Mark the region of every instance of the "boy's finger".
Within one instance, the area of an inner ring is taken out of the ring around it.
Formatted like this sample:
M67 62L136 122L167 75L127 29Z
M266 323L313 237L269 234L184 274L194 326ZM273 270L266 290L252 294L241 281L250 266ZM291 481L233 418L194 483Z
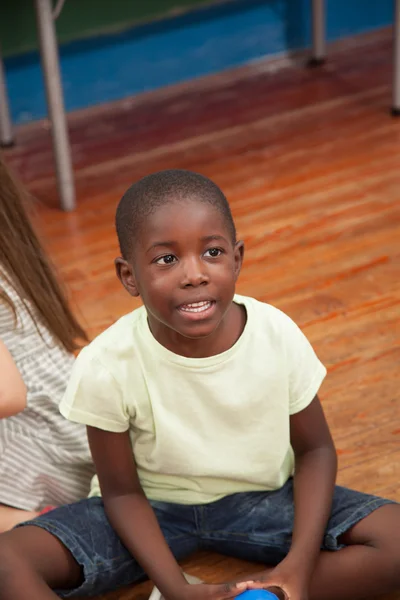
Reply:
M249 589L263 589L268 585L266 582L258 581L251 581L253 582L249 582Z
M233 598L238 595L247 590L253 582L251 581L244 581L236 583L227 583L220 586L221 593L220 598L225 600L226 599Z
M283 597L288 600L288 595L282 587L275 585L272 581L266 582L252 581L251 583L250 581L247 589L257 590L255 589L265 589L273 593L279 598Z

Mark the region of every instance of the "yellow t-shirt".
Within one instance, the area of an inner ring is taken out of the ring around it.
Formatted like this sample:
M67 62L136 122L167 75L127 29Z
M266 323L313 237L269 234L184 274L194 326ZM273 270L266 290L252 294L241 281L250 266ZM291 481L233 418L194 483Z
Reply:
M229 350L214 356L203 358L188 358L174 354L156 341L149 328L145 308L140 308L121 318L83 350L76 361L68 387L60 407L62 414L68 419L113 432L129 431L140 480L148 499L185 504L200 504L212 502L229 494L246 491L274 490L282 486L294 471L294 457L290 443L289 416L307 407L318 391L326 372L306 338L290 318L276 308L248 297L236 296L234 301L245 306L247 321L241 337ZM91 495L100 495L98 480L94 478Z

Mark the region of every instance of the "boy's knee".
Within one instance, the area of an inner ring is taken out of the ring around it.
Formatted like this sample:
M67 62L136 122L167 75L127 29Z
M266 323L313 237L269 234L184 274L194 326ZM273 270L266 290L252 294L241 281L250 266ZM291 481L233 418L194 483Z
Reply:
M400 589L400 549L393 550L389 548L385 550L380 550L381 553L380 560L376 562L381 565L380 572L380 577L385 583L388 589Z
M13 582L18 578L23 577L24 565L24 560L18 555L17 548L14 548L13 544L0 540L0 600L7 600L11 598L10 594ZM24 568L28 568L26 564Z
M378 509L375 513L375 517L377 528L377 533L371 544L380 552L381 558L381 563L386 573L386 577L390 580L395 588L400 588L400 505L391 504Z
M400 588L400 545L392 540L386 540L386 544L383 545L381 549L382 557L382 561L385 566L384 568L386 569L388 577L392 580L396 588Z
M11 536L6 535L4 540L0 535L0 600L15 600L26 596L26 590L30 589L32 582L37 582L41 580L41 575L37 573L35 567L23 553L18 545L18 540L14 540Z
M18 554L17 549L13 543L8 540L4 540L0 538L0 568L2 572L7 568L12 568L14 564L20 562L20 557Z

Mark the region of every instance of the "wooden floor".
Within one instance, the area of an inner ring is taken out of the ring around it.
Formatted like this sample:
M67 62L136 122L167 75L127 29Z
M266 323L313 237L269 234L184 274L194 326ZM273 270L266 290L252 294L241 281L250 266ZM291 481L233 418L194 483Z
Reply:
M18 145L5 153L10 163L44 204L38 211L38 222L52 255L92 336L99 332L119 316L137 306L122 289L113 272L113 259L118 252L113 227L114 210L123 190L134 180L148 172L171 166L199 170L220 184L230 200L240 235L246 242L246 260L238 290L278 306L300 324L330 372L320 394L335 438L340 462L339 483L400 500L400 120L390 118L391 47L388 34L365 38L365 46L336 49L325 67L309 71L300 64L273 72L263 64L185 86L73 115L70 120L78 194L78 210L71 215L58 212L48 129L43 123L18 130ZM184 564L188 571L209 581L225 580L252 569L249 564L202 554ZM146 598L149 585L109 596L121 600Z

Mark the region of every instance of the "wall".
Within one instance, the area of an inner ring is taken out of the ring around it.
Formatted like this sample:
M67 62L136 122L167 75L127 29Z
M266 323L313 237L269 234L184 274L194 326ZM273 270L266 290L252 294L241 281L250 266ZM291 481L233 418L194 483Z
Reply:
M67 110L73 110L113 100L244 64L262 57L305 47L310 44L310 0L235 0L214 4L198 0L154 0L150 2L127 0L68 0L57 24L65 99ZM23 122L44 117L46 109L39 58L36 50L23 51L34 48L34 15L32 11L33 0L14 0L9 13L0 8L0 37L6 58L5 62L11 107L14 121ZM333 40L391 24L393 0L327 0L327 38ZM154 16L169 15L162 19L154 20ZM174 13L191 8L183 14Z
M160 18L204 4L210 0L69 0L65 0L63 10L56 24L58 40L62 43L106 33L121 31L131 27L138 23ZM6 0L0 4L0 38L2 45L3 56L9 56L23 53L37 48L37 41L34 4L34 0L15 0L11 3ZM57 0L52 0L54 7Z

